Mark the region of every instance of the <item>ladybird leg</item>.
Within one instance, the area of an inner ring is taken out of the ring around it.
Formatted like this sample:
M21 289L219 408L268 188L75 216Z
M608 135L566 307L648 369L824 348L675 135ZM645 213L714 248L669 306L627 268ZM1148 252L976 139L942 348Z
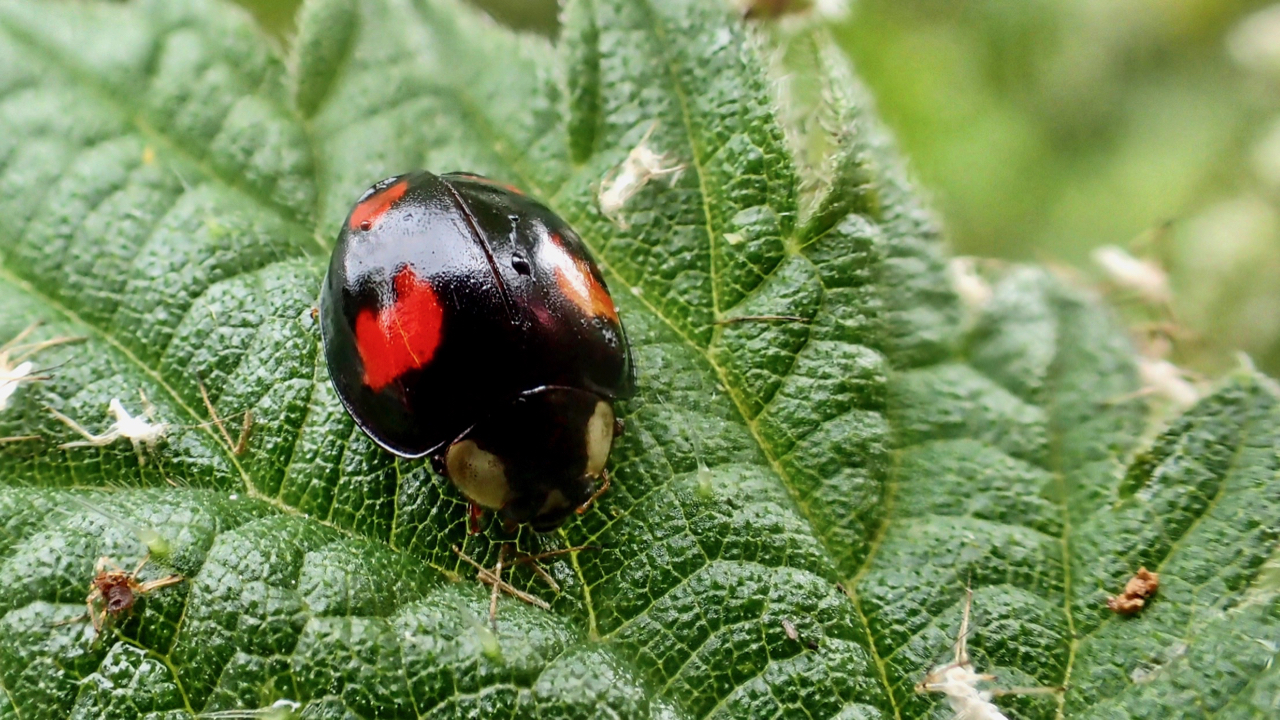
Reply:
M481 530L480 521L484 513L484 509L478 504L471 502L469 506L469 514L468 518L469 522L468 535L475 535L480 534Z
M611 482L610 476L607 469L600 472L603 482L587 500L576 509L578 514L585 514L598 499L609 489Z
M108 432L101 435L95 435L91 433L73 419L52 408L47 408L51 414L86 439L69 443L62 443L59 447L63 448L72 447L101 447L115 440L118 436Z
M94 602L101 596L96 587L91 585L91 592L86 598L86 613L78 616L55 622L51 625L55 627L77 623L86 619L91 620L94 618Z
M955 646L956 647L954 665L958 667L963 667L970 664L970 660L967 649L967 636L969 628L970 617L972 601L972 591L970 587L966 587L966 593L965 602L960 629Z

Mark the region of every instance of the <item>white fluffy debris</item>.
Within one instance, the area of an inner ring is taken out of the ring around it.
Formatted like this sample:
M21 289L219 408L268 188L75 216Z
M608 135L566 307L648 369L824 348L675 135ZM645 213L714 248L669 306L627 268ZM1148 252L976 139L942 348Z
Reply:
M1228 54L1241 66L1247 70L1262 75L1274 75L1280 72L1280 5L1270 5L1248 16L1229 33L1227 39Z
M849 15L850 5L849 0L732 0L732 4L736 6L745 18L777 18L787 15L809 14L821 20L838 21L844 19Z
M997 680L994 675L976 673L967 651L967 638L972 600L972 592L967 590L961 626L955 646L956 650L953 662L936 667L915 687L916 693L941 693L946 697L954 713L954 720L1009 720L993 702L993 698L999 695L1022 694L1049 694L1061 692L1061 688L1046 687L979 690L977 684Z
M109 445L122 438L129 440L138 456L140 464L146 464L142 449L152 450L161 438L171 429L168 423L150 421L155 411L143 395L146 417L135 417L126 410L119 399L113 397L109 404L108 412L116 419L103 434L96 435L91 433L75 421L54 409L50 408L52 414L86 439L85 440L63 443L59 448L90 447L101 447Z
M45 341L29 343L22 343L39 325L38 321L28 326L14 337L0 346L0 412L4 411L22 383L31 382L47 379L46 377L33 374L35 370L34 364L28 360L41 351L54 346L80 340L80 338L57 338Z
M815 0L814 7L816 14L826 19L833 20L841 20L847 18L850 12L850 4L849 0Z
M967 313L973 316L979 314L990 300L993 294L991 286L978 271L978 259L973 257L959 256L951 259L947 266L947 276Z
M31 374L35 366L29 361L20 363L15 366L8 366L5 355L0 353L0 411L6 410L9 401L16 392L20 383L34 379Z
M195 717L222 720L291 720L297 717L299 712L303 707L301 703L287 699L279 699L267 707L249 710L227 710L202 713Z
M1134 294L1144 303L1154 306L1168 308L1172 303L1172 294L1167 273L1155 262L1135 257L1127 251L1117 246L1102 246L1095 249L1092 254L1093 261L1103 272L1111 283L1120 290Z
M1182 410L1189 408L1200 399L1200 391L1187 372L1165 359L1142 357L1138 358L1138 369L1143 391L1166 400L1176 408Z
M655 122L647 131L637 146L633 148L620 166L607 173L601 184L598 195L600 210L616 224L625 228L626 224L619 214L628 201L633 197L653 178L668 176L670 183L674 183L685 165L670 165L667 156L653 150L649 145L649 140L656 126Z

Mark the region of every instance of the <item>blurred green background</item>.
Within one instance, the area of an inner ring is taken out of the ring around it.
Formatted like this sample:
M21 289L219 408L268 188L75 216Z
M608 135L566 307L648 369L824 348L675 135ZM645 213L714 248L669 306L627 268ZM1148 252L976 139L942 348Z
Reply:
M1089 260L1089 250L1103 244L1127 245L1169 222L1168 230L1141 249L1169 269L1175 291L1175 316L1188 334L1176 344L1175 361L1213 373L1233 364L1235 350L1244 350L1273 375L1280 374L1280 36L1280 10L1261 0L853 0L848 15L827 21L876 95L882 116L896 132L918 176L940 210L956 253L1060 264L1080 269L1086 278L1099 276ZM503 22L549 34L555 31L555 0L482 0ZM273 33L287 38L297 0L241 0ZM1134 319L1155 315L1135 310Z

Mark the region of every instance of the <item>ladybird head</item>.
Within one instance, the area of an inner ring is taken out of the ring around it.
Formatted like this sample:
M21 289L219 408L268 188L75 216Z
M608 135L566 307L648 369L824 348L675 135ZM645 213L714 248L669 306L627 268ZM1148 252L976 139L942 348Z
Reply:
M587 392L563 388L546 388L526 395L472 429L445 451L443 466L448 477L468 499L483 507L497 511L506 520L519 524L530 524L538 533L557 529L592 497L598 479L603 475L614 437L614 412L611 402Z

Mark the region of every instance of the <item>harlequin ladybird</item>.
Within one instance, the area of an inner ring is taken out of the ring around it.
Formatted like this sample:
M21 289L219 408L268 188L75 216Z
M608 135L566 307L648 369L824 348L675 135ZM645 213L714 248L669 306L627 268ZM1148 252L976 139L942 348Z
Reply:
M356 203L341 229L321 294L321 326L327 363L334 388L358 426L383 448L403 457L428 457L474 505L494 510L508 523L529 524L537 531L553 530L592 499L620 425L615 421L614 402L632 394L634 382L630 350L618 313L597 266L577 234L548 208L513 188L473 174L417 172L375 183Z

